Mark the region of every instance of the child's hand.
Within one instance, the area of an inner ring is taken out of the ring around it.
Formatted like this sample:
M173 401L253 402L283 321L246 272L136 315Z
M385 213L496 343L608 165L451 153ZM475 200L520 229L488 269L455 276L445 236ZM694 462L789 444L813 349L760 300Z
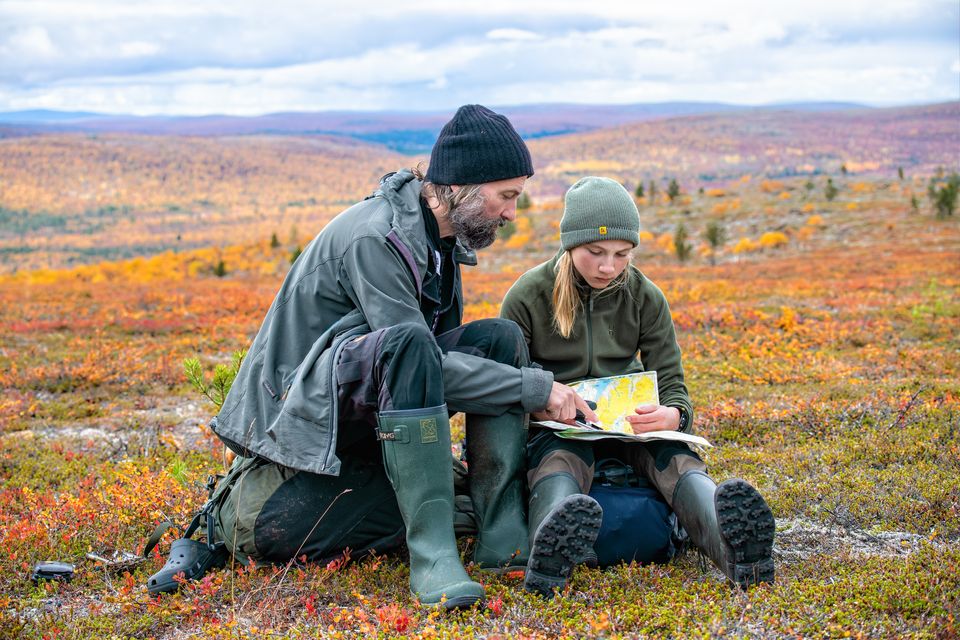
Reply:
M634 433L638 434L647 432L668 430L673 431L679 427L680 419L680 413L678 409L660 405L649 404L640 406L635 409L636 415L628 415L625 419L630 425Z

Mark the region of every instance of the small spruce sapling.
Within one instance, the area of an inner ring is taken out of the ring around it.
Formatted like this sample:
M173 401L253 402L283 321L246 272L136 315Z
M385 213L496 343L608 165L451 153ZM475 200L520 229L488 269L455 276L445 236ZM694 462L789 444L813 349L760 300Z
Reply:
M676 255L679 261L684 262L689 258L692 252L692 245L687 241L688 233L685 226L681 223L677 227L674 234L674 247Z
M833 184L832 178L828 178L827 183L825 187L824 195L827 201L831 201L835 198L839 191L839 189Z
M703 237L707 242L711 249L710 260L712 264L716 264L716 254L724 243L726 232L722 225L716 221L710 221L707 225Z
M218 412L221 408L241 366L247 352L246 350L240 350L233 353L230 365L219 364L214 367L212 378L208 384L200 360L196 357L188 358L183 362L185 376L192 386L215 405Z
M675 178L671 178L667 190L667 195L671 203L672 203L680 193L680 188Z
M928 187L928 195L933 203L936 210L936 218L941 219L951 217L956 209L958 197L960 193L960 176L955 172L944 180L936 178L932 178Z
M518 198L516 208L519 210L525 210L530 208L532 204L531 198L526 192L522 192Z

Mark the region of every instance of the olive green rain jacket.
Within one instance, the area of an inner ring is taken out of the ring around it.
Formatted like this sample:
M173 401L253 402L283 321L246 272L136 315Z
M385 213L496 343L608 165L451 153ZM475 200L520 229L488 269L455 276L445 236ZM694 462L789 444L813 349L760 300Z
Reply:
M437 301L424 294L424 284L439 276L428 268L429 249L420 203L421 184L408 169L386 176L376 193L338 215L312 241L294 263L262 323L219 414L211 422L212 429L241 456L255 454L286 467L320 474L339 475L341 463L335 454L338 410L337 401L338 376L335 364L341 349L351 337L406 322L422 323L431 328L438 326ZM445 398L484 398L483 404L505 408L519 404L526 412L545 408L553 379L549 372L534 368L517 368L468 354L453 352L443 355L442 366ZM453 312L458 326L464 309L459 264L476 265L475 253L457 245Z
M628 265L629 277L625 286L596 291L588 286L581 287L582 311L577 315L570 337L565 339L554 329L552 296L555 280L555 269L562 251L551 260L535 267L521 276L506 294L500 312L501 317L515 321L521 328L529 346L531 359L553 373L557 381L567 382L647 371L656 371L661 405L674 407L686 413L686 431L691 431L693 420L692 404L685 384L680 350L668 304L661 290L632 265Z

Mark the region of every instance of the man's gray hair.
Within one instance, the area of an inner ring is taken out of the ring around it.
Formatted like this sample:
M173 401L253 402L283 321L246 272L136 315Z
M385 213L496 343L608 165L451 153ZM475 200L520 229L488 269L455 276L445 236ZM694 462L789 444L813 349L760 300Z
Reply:
M442 210L449 212L462 203L478 196L482 185L477 184L469 185L462 185L458 191L454 192L451 185L441 185L427 181L420 166L411 169L415 176L423 182L421 191L427 200L436 199Z

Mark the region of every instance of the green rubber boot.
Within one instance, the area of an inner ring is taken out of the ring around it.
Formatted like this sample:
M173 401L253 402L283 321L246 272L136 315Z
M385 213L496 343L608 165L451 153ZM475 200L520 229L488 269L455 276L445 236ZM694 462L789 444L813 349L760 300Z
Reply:
M481 568L502 571L521 570L526 567L529 556L526 510L524 497L525 469L525 449L527 434L525 416L522 412L509 411L500 416L494 417L466 415L466 436L469 490L479 527L474 560Z
M453 529L453 506L454 502L450 431L446 405L422 409L382 411L378 415L379 427L378 437L381 441L386 471L397 497L397 501L406 527L406 540L410 558L410 590L424 605L441 605L447 609L470 607L484 598L483 587L470 579L460 560Z
M572 475L564 472L559 472L544 477L531 489L529 515L529 530L531 534L531 551L524 583L526 589L549 598L565 587L573 569L592 548L599 532L602 520L602 509L595 499L582 493L579 485Z
M775 572L772 551L775 532L775 522L770 508L756 489L742 479L731 479L717 485L702 471L689 471L680 478L674 492L672 506L680 523L687 532L692 543L702 551L725 575L729 581L743 588L762 582L774 582Z

